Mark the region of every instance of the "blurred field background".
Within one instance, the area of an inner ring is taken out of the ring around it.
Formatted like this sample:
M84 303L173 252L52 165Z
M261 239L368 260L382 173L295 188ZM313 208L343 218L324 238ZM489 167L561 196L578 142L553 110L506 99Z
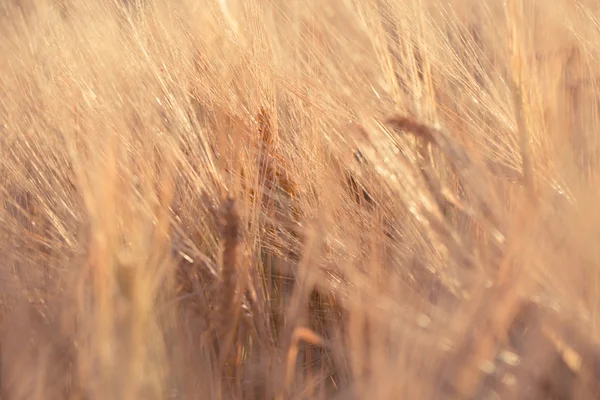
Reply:
M524 399L592 399L600 397L600 187L599 170L600 84L600 8L594 0L131 0L1 0L0 7L0 383L1 399Z

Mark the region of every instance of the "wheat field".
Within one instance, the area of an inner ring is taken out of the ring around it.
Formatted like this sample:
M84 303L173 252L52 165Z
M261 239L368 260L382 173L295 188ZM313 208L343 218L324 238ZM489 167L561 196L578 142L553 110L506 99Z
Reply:
M453 399L594 399L600 397L600 211L600 5L594 0L0 0L0 399L159 399Z

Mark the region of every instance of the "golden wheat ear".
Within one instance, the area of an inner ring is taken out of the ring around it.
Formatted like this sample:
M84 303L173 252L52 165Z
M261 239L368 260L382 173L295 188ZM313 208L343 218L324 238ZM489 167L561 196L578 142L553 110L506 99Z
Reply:
M275 138L274 134L272 130L272 125L271 120L266 111L264 107L260 107L257 117L258 128L258 132L260 140L267 146L272 146L274 142Z
M219 296L219 308L222 314L221 325L223 332L227 332L233 329L234 322L227 316L236 314L235 307L235 302L237 290L238 260L238 248L240 236L240 220L238 216L233 198L228 197L221 206L219 212L219 226L222 246L221 251L221 279L222 287Z
M487 181L465 148L455 140L441 127L428 125L408 117L396 116L387 120L387 125L397 132L413 134L426 145L434 145L441 150L446 159L455 170L463 182L472 189L477 199L476 203L469 206L460 204L459 200L443 187L434 188L436 197L464 212L468 211L473 216L477 213L494 237L503 238L502 231L502 224L494 207L490 202L492 198ZM433 171L426 165L422 170L425 180L430 186L433 182L428 171Z

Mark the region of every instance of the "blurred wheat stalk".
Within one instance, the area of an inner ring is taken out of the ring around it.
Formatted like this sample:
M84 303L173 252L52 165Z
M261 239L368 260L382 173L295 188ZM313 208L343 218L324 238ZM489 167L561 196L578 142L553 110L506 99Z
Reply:
M139 1L13 0L0 3L0 169L1 397L8 399L271 399L330 398L483 399L492 396L509 399L586 399L598 397L600 273L595 243L598 236L598 70L600 13L594 1L405 1L382 0L278 2L266 0Z

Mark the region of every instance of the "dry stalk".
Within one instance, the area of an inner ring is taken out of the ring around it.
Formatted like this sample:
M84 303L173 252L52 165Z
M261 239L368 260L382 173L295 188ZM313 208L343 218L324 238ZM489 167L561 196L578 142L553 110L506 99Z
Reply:
M285 361L283 373L283 384L279 389L277 398L282 398L291 383L294 374L296 357L298 352L298 344L299 340L304 340L310 343L315 342L322 342L316 339L318 336L311 331L301 326L301 322L304 307L308 306L311 290L315 287L315 272L311 269L315 268L314 263L321 251L322 241L321 237L322 231L308 237L303 256L298 266L297 279L286 312L286 323L285 330L281 338L281 345L285 351Z
M313 331L304 327L296 327L292 334L290 346L286 358L286 367L285 386L288 387L292 382L294 376L296 360L298 355L300 341L314 345L323 345L323 339Z

